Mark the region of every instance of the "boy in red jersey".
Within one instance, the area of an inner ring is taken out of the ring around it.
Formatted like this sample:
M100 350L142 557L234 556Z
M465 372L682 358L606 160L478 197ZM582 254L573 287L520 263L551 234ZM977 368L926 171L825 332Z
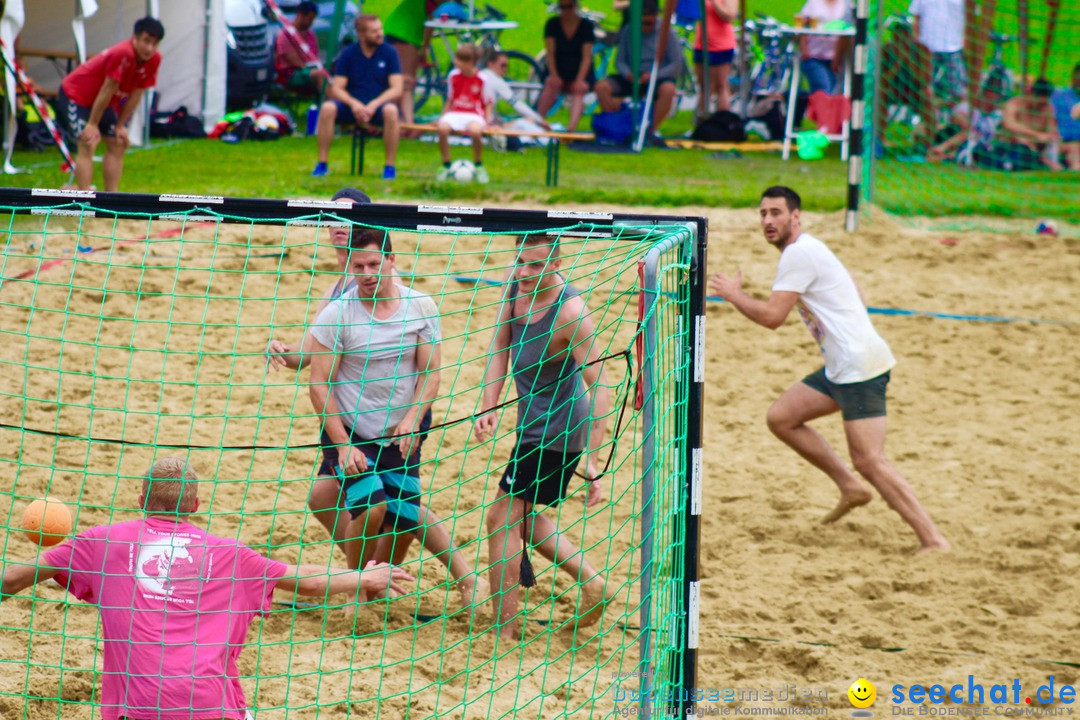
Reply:
M448 94L445 111L436 123L443 166L437 175L437 181L443 182L449 179L450 157L449 135L453 131L465 131L471 136L477 183L489 183L489 176L482 164L483 129L492 122L494 103L491 94L478 70L479 50L475 45L466 43L459 46L455 54L454 63L456 69L448 75Z
M60 112L69 129L78 139L75 174L79 190L90 190L93 174L93 155L103 136L107 147L103 163L105 191L116 191L122 174L123 156L130 142L126 125L137 108L145 90L154 87L161 58L157 48L164 35L163 25L156 18L144 17L135 23L132 37L117 44L79 66L63 80L59 95Z

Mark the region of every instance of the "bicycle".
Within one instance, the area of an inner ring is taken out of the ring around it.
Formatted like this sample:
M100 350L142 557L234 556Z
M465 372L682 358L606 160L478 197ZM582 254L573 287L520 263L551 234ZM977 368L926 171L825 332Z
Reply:
M475 41L480 50L483 65L496 52L505 53L508 63L508 70L505 77L507 84L516 92L523 92L530 106L535 106L543 86L533 81L540 69L535 60L528 54L520 51L503 49L499 41L502 28L482 30L465 30L460 33L466 41ZM447 35L443 32L442 36L447 57L446 66L441 68L434 44L430 44L418 70L413 109L418 112L431 96L445 97L447 92L447 79L453 68L452 61L453 53ZM485 5L484 14L476 17L474 22L481 23L488 21L500 22L507 20L507 15L491 5ZM478 35L477 40L473 38L474 34Z
M794 43L783 31L783 25L774 18L759 15L759 20L749 20L744 23L744 32L750 33L756 39L756 45L751 51L755 56L755 63L750 73L749 84L752 98L786 92L791 82L795 57Z

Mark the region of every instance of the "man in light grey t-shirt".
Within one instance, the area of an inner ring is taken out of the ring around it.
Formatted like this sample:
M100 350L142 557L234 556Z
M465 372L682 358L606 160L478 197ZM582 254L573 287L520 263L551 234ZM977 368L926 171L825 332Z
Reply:
M822 350L824 366L787 390L769 409L767 419L770 430L805 459L828 475L839 487L842 499L823 521L833 523L853 509L871 501L872 493L820 435L806 424L812 420L841 411L849 452L856 470L914 530L920 542L920 551L947 550L951 547L918 500L911 486L885 456L886 388L895 361L887 345L872 326L865 304L850 274L825 244L801 230L801 198L790 188L775 185L764 191L759 210L765 239L782 253L775 282L768 300L753 298L742 290L741 273L729 278L718 272L709 278L710 289L754 322L774 330L779 327L795 307Z
M447 565L467 606L482 583L452 546L449 534L436 515L420 503L420 447L427 430L421 424L439 391L441 355L438 309L431 297L401 285L394 273L394 256L389 235L381 230L353 229L347 268L356 284L325 307L310 330L312 349L310 395L315 412L322 417L324 465L339 477L350 517L345 548L350 568L362 567L377 554L377 538L391 532L390 562L401 563L412 537L421 537L426 547Z

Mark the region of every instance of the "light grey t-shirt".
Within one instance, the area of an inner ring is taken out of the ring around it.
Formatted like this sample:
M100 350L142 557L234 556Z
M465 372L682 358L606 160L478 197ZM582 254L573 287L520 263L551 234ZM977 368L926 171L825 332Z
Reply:
M419 345L439 341L441 337L437 305L430 297L398 284L399 307L391 318L376 320L358 297L355 286L330 304L319 314L310 332L317 341L341 355L336 374L331 380L332 393L340 411L342 422L360 438L373 439L391 435L412 405L418 381L416 350Z

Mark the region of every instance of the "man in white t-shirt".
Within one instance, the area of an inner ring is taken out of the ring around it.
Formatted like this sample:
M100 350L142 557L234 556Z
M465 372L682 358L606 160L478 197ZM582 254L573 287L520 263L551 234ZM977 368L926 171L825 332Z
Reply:
M420 446L427 433L423 421L439 391L441 355L439 314L431 297L400 284L394 272L394 255L389 234L382 230L353 228L346 269L356 283L321 311L311 329L310 395L314 411L323 419L322 439L325 473L338 476L350 518L344 543L349 567L362 567L375 556L379 539L390 537L389 557L400 564L412 538L417 537L449 568L465 605L471 605L474 594L485 587L452 544L450 535L437 516L420 503Z
M850 454L856 469L916 532L923 550L950 550L950 546L921 505L909 484L885 457L886 411L886 387L895 361L887 344L875 331L857 287L850 274L824 243L800 230L801 198L790 188L775 185L764 191L760 205L761 224L767 241L781 252L776 279L769 300L754 299L742 290L741 271L732 279L718 272L709 278L710 289L752 320L772 330L780 327L795 306L823 352L825 366L788 389L768 410L767 421L771 431L803 457L831 477L842 492L839 504L824 519L825 523L835 522L849 511L870 501L873 495L820 435L805 423L841 410Z

